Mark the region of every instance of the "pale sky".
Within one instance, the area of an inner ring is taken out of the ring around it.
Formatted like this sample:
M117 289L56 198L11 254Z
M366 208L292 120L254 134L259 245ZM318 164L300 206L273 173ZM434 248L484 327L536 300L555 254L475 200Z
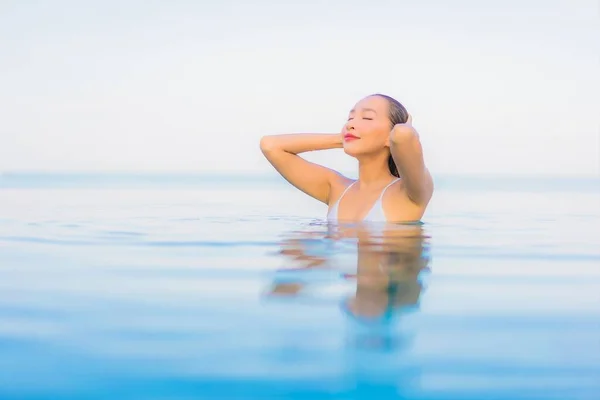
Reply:
M374 91L388 94L403 102L412 114L423 143L427 165L436 174L600 174L600 19L597 0L515 0L493 1L465 0L414 0L202 1L182 0L160 1L33 1L3 0L0 4L0 170L264 172L271 170L257 147L263 134L306 132L339 132L353 103ZM311 154L309 158L343 171L353 171L356 162L340 150Z

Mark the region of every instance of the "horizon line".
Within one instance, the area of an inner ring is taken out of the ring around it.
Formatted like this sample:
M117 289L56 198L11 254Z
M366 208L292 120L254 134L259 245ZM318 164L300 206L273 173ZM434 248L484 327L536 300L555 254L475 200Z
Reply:
M41 176L58 176L75 175L79 176L92 175L117 176L146 176L169 175L173 176L220 177L232 177L236 176L245 177L281 177L276 171L231 171L223 170L219 171L193 170L84 170L32 170L16 169L0 171L0 177L36 175ZM502 173L497 172L491 173L470 173L464 172L436 173L432 172L433 177L448 178L454 177L469 178L575 178L600 179L600 172L590 173L526 173L528 174L510 172ZM343 174L352 176L357 174L349 171L337 171Z

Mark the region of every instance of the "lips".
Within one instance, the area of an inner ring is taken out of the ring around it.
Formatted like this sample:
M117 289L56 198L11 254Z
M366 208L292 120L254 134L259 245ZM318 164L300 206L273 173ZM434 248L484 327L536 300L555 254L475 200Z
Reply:
M346 141L350 141L359 139L360 138L356 136L348 133L344 135L344 140Z

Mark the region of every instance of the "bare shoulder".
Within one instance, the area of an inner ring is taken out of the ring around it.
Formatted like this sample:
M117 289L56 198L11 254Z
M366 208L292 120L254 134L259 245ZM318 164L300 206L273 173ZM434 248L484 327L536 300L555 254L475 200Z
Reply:
M424 201L420 203L416 203L412 201L407 192L404 181L400 179L387 190L383 199L383 205L387 219L390 221L416 221L421 219L424 214L433 194L434 188L433 180L431 174L427 170L424 184Z

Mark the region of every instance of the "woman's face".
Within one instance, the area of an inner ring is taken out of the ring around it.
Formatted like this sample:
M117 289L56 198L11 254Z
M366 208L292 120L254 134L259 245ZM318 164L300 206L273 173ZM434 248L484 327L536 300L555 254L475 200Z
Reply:
M383 150L389 146L389 136L391 129L389 117L389 105L387 100L379 96L369 96L358 102L350 112L347 121L342 130L344 151L348 154L355 157L367 154L373 154Z

